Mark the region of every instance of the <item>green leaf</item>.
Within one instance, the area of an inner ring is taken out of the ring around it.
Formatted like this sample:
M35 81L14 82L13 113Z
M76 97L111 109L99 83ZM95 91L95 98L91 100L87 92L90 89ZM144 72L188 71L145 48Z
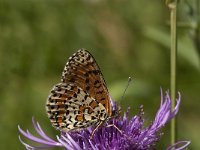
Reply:
M190 63L193 66L198 70L200 69L200 62L197 50L196 50L193 42L191 38L189 35L187 36L183 36L179 38L178 36L178 56L180 56ZM158 43L159 43L169 49L170 49L170 33L160 29L156 29L152 27L147 27L146 29L145 27L144 34L145 36L153 40Z

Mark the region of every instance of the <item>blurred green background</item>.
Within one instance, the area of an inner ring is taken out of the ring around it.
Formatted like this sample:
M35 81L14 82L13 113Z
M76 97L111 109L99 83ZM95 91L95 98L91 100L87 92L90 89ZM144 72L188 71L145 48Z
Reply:
M48 94L53 85L59 82L63 68L69 56L81 48L86 48L92 53L99 65L106 81L111 95L116 100L120 99L126 86L128 77L131 76L133 80L127 91L122 102L123 111L129 106L132 110L131 115L137 113L139 106L143 103L147 125L152 121L159 106L160 100L160 86L164 91L170 89L170 49L169 10L163 1L154 1L142 0L138 1L128 0L118 0L114 1L98 0L82 0L78 1L68 0L0 0L0 80L0 149L24 149L18 138L19 133L17 127L18 124L24 129L28 129L34 133L31 119L33 115L37 121L38 120L49 136L55 139L58 133L51 125L47 117L45 110L45 105ZM189 149L200 149L199 137L200 113L199 95L200 85L199 60L200 42L199 25L197 24L200 19L198 0L182 0L179 5L178 16L178 25L179 43L177 73L177 89L181 92L182 100L178 117L178 140L188 140L192 141ZM165 133L157 147L159 149L163 149L170 145L170 139L169 124L163 130Z

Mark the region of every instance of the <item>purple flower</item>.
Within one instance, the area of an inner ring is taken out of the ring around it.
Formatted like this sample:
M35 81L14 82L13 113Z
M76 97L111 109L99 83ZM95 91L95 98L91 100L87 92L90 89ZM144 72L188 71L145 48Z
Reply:
M119 116L111 119L101 127L97 129L97 130L92 138L90 138L91 134L93 130L93 127L91 127L77 131L68 132L68 133L61 132L60 136L57 136L57 140L53 140L46 135L40 126L38 122L37 123L32 119L33 124L36 131L41 137L39 138L32 135L27 129L27 133L18 126L20 133L25 137L30 140L40 144L40 147L36 146L32 146L26 143L22 140L20 136L19 137L20 142L28 149L46 149L52 147L63 147L69 150L106 150L110 149L115 150L144 150L155 149L156 143L160 141L161 136L160 129L175 116L178 112L179 107L180 103L180 94L176 101L177 103L175 108L171 111L171 102L168 91L166 93L165 99L161 94L161 102L159 110L158 110L154 120L148 127L144 126L143 108L141 105L139 113L130 119L128 119L128 115L130 111L129 108L123 116ZM182 150L187 147L191 143L188 141L180 141L169 147L165 150L171 150L173 147L177 150ZM113 105L115 110L117 105ZM176 148L180 144L183 146Z

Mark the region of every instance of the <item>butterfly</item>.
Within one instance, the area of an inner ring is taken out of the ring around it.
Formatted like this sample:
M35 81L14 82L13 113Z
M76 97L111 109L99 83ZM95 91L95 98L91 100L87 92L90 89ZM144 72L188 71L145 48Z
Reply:
M70 57L64 68L61 79L61 82L54 86L49 95L47 101L46 106L46 110L51 123L57 129L63 132L68 132L73 130L77 130L88 127L94 124L95 128L92 134L94 134L95 130L105 122L117 114L112 110L112 106L110 97L106 85L105 81L99 67L94 58L88 51L84 49L80 49Z

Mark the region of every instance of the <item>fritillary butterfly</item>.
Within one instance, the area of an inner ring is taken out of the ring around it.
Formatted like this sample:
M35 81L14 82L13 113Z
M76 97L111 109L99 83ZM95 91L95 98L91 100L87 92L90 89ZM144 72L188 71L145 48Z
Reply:
M115 114L112 111L112 107L108 91L102 74L99 67L94 58L88 51L84 49L80 49L80 50L71 56L65 66L62 75L61 82L54 86L50 93L46 104L46 108L48 116L53 126L58 130L66 132L74 130L88 127L92 125L96 127L95 129Z

